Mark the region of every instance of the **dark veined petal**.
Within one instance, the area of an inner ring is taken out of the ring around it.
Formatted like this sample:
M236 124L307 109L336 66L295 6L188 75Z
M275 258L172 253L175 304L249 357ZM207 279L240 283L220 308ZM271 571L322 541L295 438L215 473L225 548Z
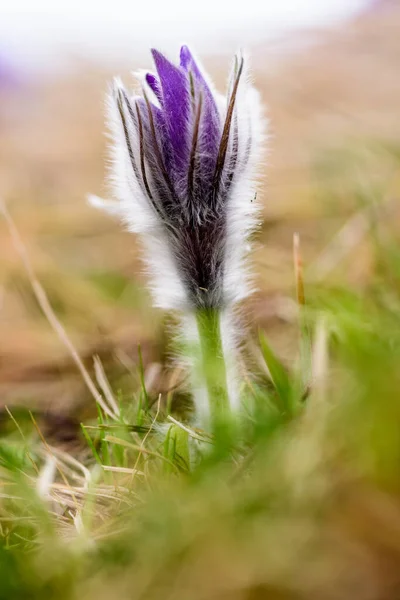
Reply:
M180 53L180 63L182 68L187 72L190 79L190 87L194 111L194 115L197 115L196 109L199 103L199 98L201 95L202 106L201 123L197 147L200 158L200 162L198 169L197 185L199 188L200 195L205 201L209 193L213 179L215 166L218 153L219 142L221 134L221 128L219 112L215 100L214 96L187 46L182 46Z
M176 183L173 177L174 173L170 168L169 161L170 159L168 141L163 133L165 127L165 123L163 111L157 107L153 105L145 94L145 98L138 98L136 101L136 109L141 122L143 133L144 158L148 166L151 179L150 187L155 186L154 194L160 204L165 215L166 223L176 212L179 202L176 192Z
M243 56L239 61L235 61L235 65L233 83L228 102L227 111L218 152L216 166L212 188L212 196L210 200L211 205L215 208L219 201L220 192L225 188L225 196L230 186L233 175L232 171L235 167L239 144L237 124L235 108L236 108L236 99L240 82L242 76L244 63ZM229 160L228 170L224 169L227 157ZM229 156L229 146L232 151L231 156ZM224 173L227 178L224 180ZM232 130L232 122L233 124L233 133Z

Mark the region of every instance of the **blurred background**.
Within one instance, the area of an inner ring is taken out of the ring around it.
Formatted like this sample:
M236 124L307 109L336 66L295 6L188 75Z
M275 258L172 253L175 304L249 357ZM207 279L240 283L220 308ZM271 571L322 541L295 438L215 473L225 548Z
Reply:
M99 2L13 0L0 7L0 193L20 232L38 278L83 360L91 368L93 355L99 354L114 388L129 397L137 379L138 342L142 348L148 387L168 389L167 316L152 308L146 288L137 241L115 222L87 205L86 193L106 194L104 180L107 139L104 133L104 94L113 75L121 75L129 85L132 70L152 67L149 47L156 46L175 60L182 42L192 45L222 92L233 52L240 46L251 52L254 78L270 117L270 151L261 168L260 198L264 219L253 254L258 290L243 309L251 329L262 324L280 355L289 362L297 342L293 319L294 277L292 247L294 231L300 234L306 284L343 285L367 294L374 288L382 266L369 233L376 223L384 223L388 236L395 238L399 228L400 94L400 4L394 0L281 0L277 2L246 0L245 5L224 0L195 3L179 0L143 2L118 0ZM75 366L38 306L4 220L0 218L0 405L17 404L79 416L86 411L87 392Z

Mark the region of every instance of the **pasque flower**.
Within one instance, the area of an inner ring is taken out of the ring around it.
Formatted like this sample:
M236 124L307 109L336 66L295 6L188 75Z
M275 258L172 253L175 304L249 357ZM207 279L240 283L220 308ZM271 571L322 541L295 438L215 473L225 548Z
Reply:
M129 94L119 81L115 81L109 100L110 123L113 140L111 168L111 178L117 202L102 202L103 207L121 216L131 230L141 234L145 247L145 258L150 267L154 296L158 306L216 316L245 296L248 291L247 274L244 262L247 246L247 238L255 223L257 207L251 181L262 135L262 122L257 92L247 82L245 58L240 54L235 57L229 81L226 98L217 93L187 46L182 46L180 53L180 63L176 66L157 50L152 50L156 73L140 72L141 94Z

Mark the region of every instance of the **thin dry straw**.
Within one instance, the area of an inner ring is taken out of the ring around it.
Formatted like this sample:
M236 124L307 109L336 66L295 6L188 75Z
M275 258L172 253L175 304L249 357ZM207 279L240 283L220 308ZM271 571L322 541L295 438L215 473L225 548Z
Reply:
M312 358L311 339L307 320L307 316L304 311L306 307L303 272L303 264L300 246L300 235L296 232L293 237L293 256L296 287L296 293L299 310L300 340L300 362L303 384L307 390L310 384L312 367L311 362Z
M174 418L170 415L169 416L168 414L167 419L181 429L189 434L189 436L196 440L213 444L213 441L212 436L208 436L205 432L202 432L202 435L197 434L194 430L186 426L179 421Z
M8 226L14 246L20 256L35 296L43 312L53 329L68 351L79 370L87 387L98 404L109 417L115 419L119 417L108 406L98 391L96 387L64 328L56 316L51 306L47 296L43 288L37 279L30 261L28 255L27 251L12 218L7 209L3 201L0 200L0 210L4 217Z
M312 360L312 387L313 395L316 394L319 400L323 400L326 393L327 378L329 361L328 350L328 333L326 319L322 316L317 323L314 338Z
M54 459L56 463L56 467L63 480L66 487L72 491L71 495L75 504L74 503L74 507L79 512L79 505L71 487L66 476L62 470L60 462L55 455L55 449L49 446L42 433L31 411L29 411L30 416L33 423L42 441L48 455Z
M302 306L305 304L305 294L304 290L303 269L302 259L300 249L300 237L298 233L294 233L293 238L293 254L295 274L297 300L299 305Z
M93 360L94 360L94 366L96 378L97 382L105 397L109 405L117 416L120 416L120 411L117 403L115 399L110 385L101 362L99 356L95 356Z

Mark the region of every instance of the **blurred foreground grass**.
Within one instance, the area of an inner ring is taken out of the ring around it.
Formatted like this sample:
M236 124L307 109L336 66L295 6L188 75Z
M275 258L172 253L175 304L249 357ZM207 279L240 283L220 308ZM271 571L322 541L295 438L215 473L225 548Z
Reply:
M265 222L254 253L260 291L243 309L244 319L252 322L243 356L245 408L232 452L183 424L190 408L184 374L175 366L168 366L168 319L151 308L144 286L134 238L84 204L86 192L101 193L104 154L102 96L108 75L88 70L60 81L37 84L2 96L0 154L2 195L19 230L36 273L56 313L108 403L110 417L95 405L78 371L41 312L6 226L2 222L0 262L1 314L0 383L3 435L0 442L0 598L157 598L237 600L278 599L394 600L400 596L400 404L400 259L399 240L400 86L398 78L400 18L398 12L365 17L279 60L262 47L254 51L255 78L269 109L273 129L272 150L262 194ZM300 325L291 245L294 231L300 234L306 295L305 328ZM312 377L302 382L304 352L309 350L305 331L310 333ZM215 59L215 76L221 83L222 61ZM258 325L267 333L259 343L256 333ZM95 373L92 356L100 355ZM192 456L186 454L189 436Z
M159 401L151 407L145 386L138 389L130 403L118 401L101 378L110 418L99 408L99 419L87 420L82 428L86 446L72 453L48 442L34 416L7 411L6 431L0 443L1 523L0 598L78 598L287 599L396 599L400 591L400 507L398 496L400 489L400 407L398 403L400 344L400 251L390 249L391 277L383 277L372 298L338 288L316 287L309 289L310 304L304 317L312 334L312 373L307 390L302 387L300 363L286 370L263 335L260 354L271 378L250 376L242 391L247 405L240 417L232 449L181 423L181 414ZM390 259L385 249L381 260Z

